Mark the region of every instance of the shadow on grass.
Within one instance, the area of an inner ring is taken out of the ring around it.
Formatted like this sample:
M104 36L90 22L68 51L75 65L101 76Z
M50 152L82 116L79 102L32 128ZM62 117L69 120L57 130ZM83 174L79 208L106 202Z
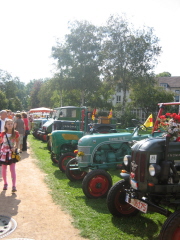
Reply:
M68 184L70 187L77 188L82 188L82 180L74 181L74 182L69 180Z
M55 178L60 179L58 180L67 179L66 174L61 171L58 169L54 171L54 174ZM57 165L55 164L51 164L55 166Z
M152 220L139 213L137 216L133 217L121 217L123 218L112 217L112 222L114 226L120 230L120 231L125 232L129 235L133 235L135 237L139 237L143 239L154 240L158 240L158 230L161 225L161 224L159 221L157 225L153 220Z
M91 208L100 214L106 215L107 216L109 215L108 219L111 221L114 226L118 229L120 233L123 232L129 235L132 235L132 239L134 239L137 237L148 240L158 240L159 229L161 229L162 225L161 221L158 220L154 221L144 214L139 212L137 216L129 217L122 217L120 218L112 216L109 211L107 207L106 200L105 198L101 199L102 198L94 199L89 199L84 196L80 196L76 198L77 200L81 201L83 200L87 206ZM152 215L154 214L153 212Z

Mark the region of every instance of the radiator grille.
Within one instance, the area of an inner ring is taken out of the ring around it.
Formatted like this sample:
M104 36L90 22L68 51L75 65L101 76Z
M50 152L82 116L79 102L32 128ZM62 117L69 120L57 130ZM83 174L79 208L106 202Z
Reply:
M136 173L135 174L135 178L133 178L137 181L144 182L145 178L145 171L146 161L146 157L145 153L135 152L133 152L132 155L132 164L131 168L132 172Z
M78 151L81 152L81 151L84 152L85 156L87 154L90 154L90 147L88 146L78 146Z

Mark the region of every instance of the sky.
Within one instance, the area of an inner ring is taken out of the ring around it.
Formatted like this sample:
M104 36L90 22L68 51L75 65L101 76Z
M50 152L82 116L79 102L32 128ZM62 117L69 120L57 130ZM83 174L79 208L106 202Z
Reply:
M156 74L163 72L170 72L172 76L180 76L179 60L180 54L180 33L179 28L180 0L113 0L109 1L101 0L93 0L89 1L81 0L6 0L0 0L0 69L8 72L14 77L19 77L20 81L26 84L32 79L48 78L52 77L56 70L55 62L51 56L53 46L56 46L57 38L61 41L68 32L68 22L78 20L86 20L98 26L104 25L110 16L116 14L125 14L129 22L133 23L136 29L145 26L154 28L154 33L160 40L159 44L162 48L161 56L158 59L159 63L154 70Z

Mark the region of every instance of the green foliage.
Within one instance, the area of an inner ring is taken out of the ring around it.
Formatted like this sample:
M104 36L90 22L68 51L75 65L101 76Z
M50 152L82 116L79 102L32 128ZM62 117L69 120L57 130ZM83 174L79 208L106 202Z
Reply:
M40 89L38 93L39 106L45 106L49 108L53 107L52 106L52 104L50 100L52 95L52 91L51 87L52 85L50 81L51 80L48 80L44 82L42 83L44 84L40 85Z
M132 87L130 94L131 103L132 107L142 109L144 113L145 112L147 118L152 112L153 116L157 110L157 104L163 102L172 102L174 99L174 93L168 91L163 88L158 86L155 82L154 78L149 76L147 76L145 77L140 78L141 81L137 82Z
M70 33L65 36L66 43L58 43L57 46L52 48L52 56L58 60L58 66L61 78L63 81L63 90L79 90L81 95L81 104L84 105L85 99L90 92L93 94L98 88L100 84L100 72L99 68L100 64L99 55L100 49L100 40L98 30L98 28L91 24L86 21L78 22L80 21L74 21L69 27Z
M113 217L109 212L107 208L106 199L87 199L82 192L82 182L71 182L67 179L65 174L60 171L57 165L53 164L50 159L50 155L46 148L46 144L36 139L35 140L31 134L28 138L30 142L30 146L36 159L37 165L46 173L45 181L50 189L51 194L55 203L59 205L63 210L70 214L73 218L73 224L81 231L81 236L91 240L133 240L158 240L158 235L166 218L158 213L150 213L146 214L140 213L135 217L127 218L121 218ZM119 181L119 170L113 170L109 172L114 183Z
M125 108L124 111L122 111L123 109L123 105L121 104L117 104L114 109L114 113L116 114L116 112L120 111L121 113L123 112L123 114L120 115L122 116L118 116L117 119L118 123L120 124L119 127L119 128L123 129L122 128L132 127L134 126L132 120L133 119L137 119L135 114L133 112L132 114L133 106L129 103L128 103Z
M31 104L30 108L34 108L41 107L39 97L38 99L38 94L43 84L43 79L38 79L40 80L36 80L34 83L33 88L30 95L31 99Z
M107 27L104 27L104 33L105 37L103 47L104 58L103 71L105 80L110 81L117 86L123 91L123 109L125 108L126 102L126 93L130 88L131 84L140 77L152 70L156 61L156 57L159 56L161 49L158 45L158 39L153 33L153 29L149 28L141 30L136 30L130 27L130 25L125 18L121 17L117 15L118 16L112 16L108 19L107 23Z
M20 110L22 110L24 105L23 106L25 95L26 97L26 91L25 84L21 82L20 81L18 77L13 78L8 72L1 70L0 71L0 82L1 90L5 97L4 96L4 100L1 101L2 109L9 109L13 111Z
M114 92L115 91L110 84L111 83L106 82L102 82L100 87L93 92L94 93L90 92L89 93L85 101L85 105L87 106L91 106L93 108L107 109L111 109L112 107L112 103L111 99Z
M6 99L6 97L5 92L4 94L1 90L0 92L0 110L7 109L8 107L8 99Z
M171 77L171 73L167 72L164 72L157 74L156 77Z

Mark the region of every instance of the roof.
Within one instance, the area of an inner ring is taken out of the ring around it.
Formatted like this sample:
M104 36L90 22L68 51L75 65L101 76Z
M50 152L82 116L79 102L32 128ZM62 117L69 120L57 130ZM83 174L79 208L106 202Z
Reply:
M31 109L30 108L29 113L34 113L37 112L35 113L40 112L51 112L54 110L52 109L46 108L44 107L40 107L42 108L37 108Z
M175 76L177 77L158 77L157 79L160 85L160 83L167 83L168 84L170 88L180 88L180 76Z

